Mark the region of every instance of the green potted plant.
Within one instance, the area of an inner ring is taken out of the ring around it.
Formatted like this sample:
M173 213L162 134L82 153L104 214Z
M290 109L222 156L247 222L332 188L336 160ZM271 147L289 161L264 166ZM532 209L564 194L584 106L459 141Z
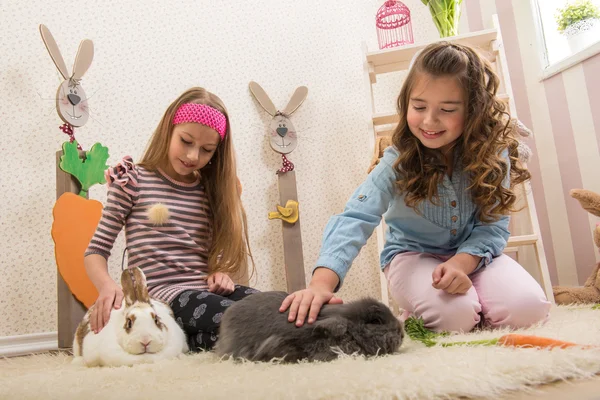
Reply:
M459 35L458 34L458 30L461 13L461 8L462 0L421 0L424 5L428 7L434 22L441 38Z
M566 37L570 48L573 53L577 52L599 40L600 40L600 11L596 5L590 0L576 0L568 3L565 7L558 9L555 16L557 24L557 30Z

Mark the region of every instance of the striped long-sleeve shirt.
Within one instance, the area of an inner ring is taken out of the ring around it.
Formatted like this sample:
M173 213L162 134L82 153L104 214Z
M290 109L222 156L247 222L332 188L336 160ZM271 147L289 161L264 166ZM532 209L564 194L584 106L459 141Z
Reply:
M204 290L208 288L206 281L208 273L208 257L212 239L212 216L207 196L200 179L192 183L185 183L174 181L161 171L149 171L142 167L134 165L131 158L125 157L123 162L107 171L108 196L99 225L84 255L98 254L108 259L115 240L121 229L125 226L126 244L128 251L128 267L140 267L146 276L150 296L169 302L182 292L189 289ZM156 225L149 220L148 212L154 206L160 203L168 208L168 219L163 225Z

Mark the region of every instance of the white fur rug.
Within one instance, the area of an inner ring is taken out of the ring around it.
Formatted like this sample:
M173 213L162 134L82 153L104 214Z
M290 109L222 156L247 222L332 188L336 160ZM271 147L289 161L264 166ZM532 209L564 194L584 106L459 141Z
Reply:
M565 349L544 350L491 347L440 347L426 348L422 344L406 340L397 355L367 360L357 357L345 357L329 363L303 363L295 365L240 363L219 360L211 353L197 354L156 364L114 368L88 368L70 365L71 357L64 355L39 355L0 360L0 399L202 399L379 399L426 399L468 397L495 397L503 392L514 390L534 390L533 385L564 379L589 377L600 372L600 350ZM529 329L527 333L585 344L600 345L600 310L593 310L588 307L557 307L552 310L552 317L547 324ZM486 331L450 337L447 341L486 339L499 337L503 332Z

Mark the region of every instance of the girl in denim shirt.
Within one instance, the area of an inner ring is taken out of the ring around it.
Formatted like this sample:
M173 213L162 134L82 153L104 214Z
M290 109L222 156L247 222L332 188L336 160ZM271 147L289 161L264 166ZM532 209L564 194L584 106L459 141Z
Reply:
M308 323L314 322L323 303L341 303L333 293L339 289L353 261L383 217L388 228L380 263L388 281L391 295L407 316L411 314L423 318L426 327L438 331L469 331L479 324L483 315L486 325L494 327L525 327L547 319L550 306L540 285L514 260L503 254L509 235L509 214L517 200L513 187L529 179L530 175L518 161L518 143L515 126L511 123L504 104L496 97L499 81L488 61L466 46L443 42L430 45L415 57L397 100L400 119L392 138L393 145L386 150L380 162L351 197L342 213L332 217L325 229L321 252L308 288L291 294L282 303L280 311L290 308L289 320L301 326L308 315Z

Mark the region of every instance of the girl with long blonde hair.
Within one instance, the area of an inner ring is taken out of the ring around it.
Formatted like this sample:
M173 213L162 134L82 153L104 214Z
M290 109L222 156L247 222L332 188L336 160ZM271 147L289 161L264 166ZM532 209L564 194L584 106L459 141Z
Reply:
M124 293L108 274L107 261L116 238L124 225L129 267L139 267L145 274L150 295L169 304L173 310L175 317L189 336L190 348L195 350L212 348L218 336L220 316L231 303L257 291L234 283L232 278L247 273L249 259L253 263L249 244L246 215L241 200L229 116L223 102L215 95L202 88L191 88L183 93L167 108L154 133L141 160L136 165L129 156L106 173L108 191L107 202L97 229L85 254L86 271L99 292L90 321L92 330L99 332L107 322L112 308L120 308Z

